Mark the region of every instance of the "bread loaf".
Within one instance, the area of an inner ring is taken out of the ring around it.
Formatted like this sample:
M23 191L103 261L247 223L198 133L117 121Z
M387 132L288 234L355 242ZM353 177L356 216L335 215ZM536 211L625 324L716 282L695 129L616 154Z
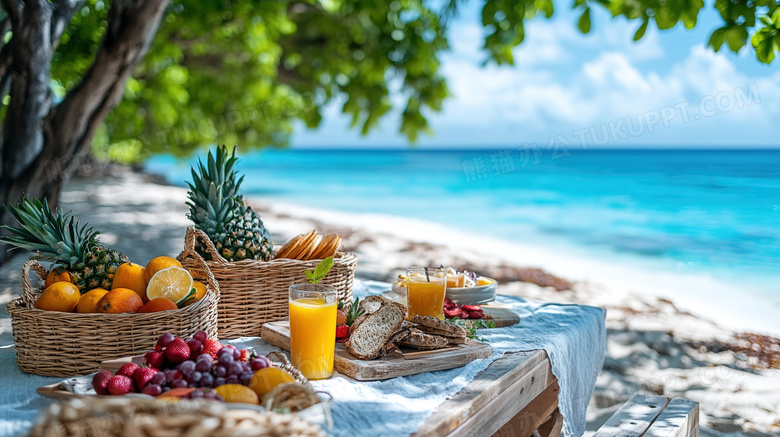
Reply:
M405 316L405 306L392 302L382 302L374 312L362 315L352 325L349 338L345 343L346 348L356 357L363 360L375 359L387 350L384 345L399 331Z

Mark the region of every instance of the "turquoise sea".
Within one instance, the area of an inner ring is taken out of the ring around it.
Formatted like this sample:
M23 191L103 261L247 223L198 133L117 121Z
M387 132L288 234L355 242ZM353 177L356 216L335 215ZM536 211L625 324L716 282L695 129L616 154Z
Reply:
M241 153L240 171L245 172L244 192L268 200L332 210L412 217L514 242L553 248L585 256L683 275L704 275L757 295L780 308L780 150L653 150L559 151L511 149L434 151L409 149L403 150L267 150ZM192 159L182 160L161 156L148 161L147 170L167 175L172 183L184 185Z

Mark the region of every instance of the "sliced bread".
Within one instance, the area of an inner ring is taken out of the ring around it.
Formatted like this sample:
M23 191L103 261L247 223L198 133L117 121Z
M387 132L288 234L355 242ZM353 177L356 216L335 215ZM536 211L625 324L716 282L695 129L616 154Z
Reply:
M376 311L386 300L380 296L376 295L372 295L364 298L359 302L359 306L360 310L362 310L364 314L370 314Z
M449 342L445 337L427 334L415 328L411 328L409 334L397 344L409 347L419 350L429 350L440 349L448 346Z
M435 334L441 334L456 337L464 337L468 335L467 329L457 326L443 320L428 316L415 315L412 322L421 326L436 330Z
M383 302L373 313L361 315L352 325L349 338L345 343L346 348L356 357L363 360L369 360L377 358L383 352L383 348L391 337L399 331L405 316L404 306L391 302Z

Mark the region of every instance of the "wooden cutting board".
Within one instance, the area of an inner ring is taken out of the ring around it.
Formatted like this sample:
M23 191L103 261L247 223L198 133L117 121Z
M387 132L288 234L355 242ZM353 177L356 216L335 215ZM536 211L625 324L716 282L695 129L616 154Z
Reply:
M496 328L511 326L517 324L520 320L517 314L497 303L492 303L480 305L482 308L484 313L491 316ZM405 305L407 304L406 294L399 293L395 291L389 291L381 295L383 298ZM463 321L471 328L475 322L467 319Z
M400 352L395 352L375 360L361 360L353 356L342 343L336 343L334 358L334 369L344 375L359 381L368 381L389 379L395 377L412 375L430 371L445 370L463 366L477 359L486 358L492 353L492 349L489 345L471 340L467 340L466 344L456 345L442 349L430 351L417 351L412 349L402 348ZM288 351L290 350L290 333L288 321L263 323L261 330L261 337L269 343Z

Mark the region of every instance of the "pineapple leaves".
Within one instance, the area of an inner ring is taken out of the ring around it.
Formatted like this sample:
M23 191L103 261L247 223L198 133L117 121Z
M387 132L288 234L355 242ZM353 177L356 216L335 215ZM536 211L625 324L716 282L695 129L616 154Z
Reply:
M327 257L321 261L315 268L314 271L305 271L305 275L309 283L313 284L317 284L321 279L325 277L333 266L334 265L334 261L332 257Z

